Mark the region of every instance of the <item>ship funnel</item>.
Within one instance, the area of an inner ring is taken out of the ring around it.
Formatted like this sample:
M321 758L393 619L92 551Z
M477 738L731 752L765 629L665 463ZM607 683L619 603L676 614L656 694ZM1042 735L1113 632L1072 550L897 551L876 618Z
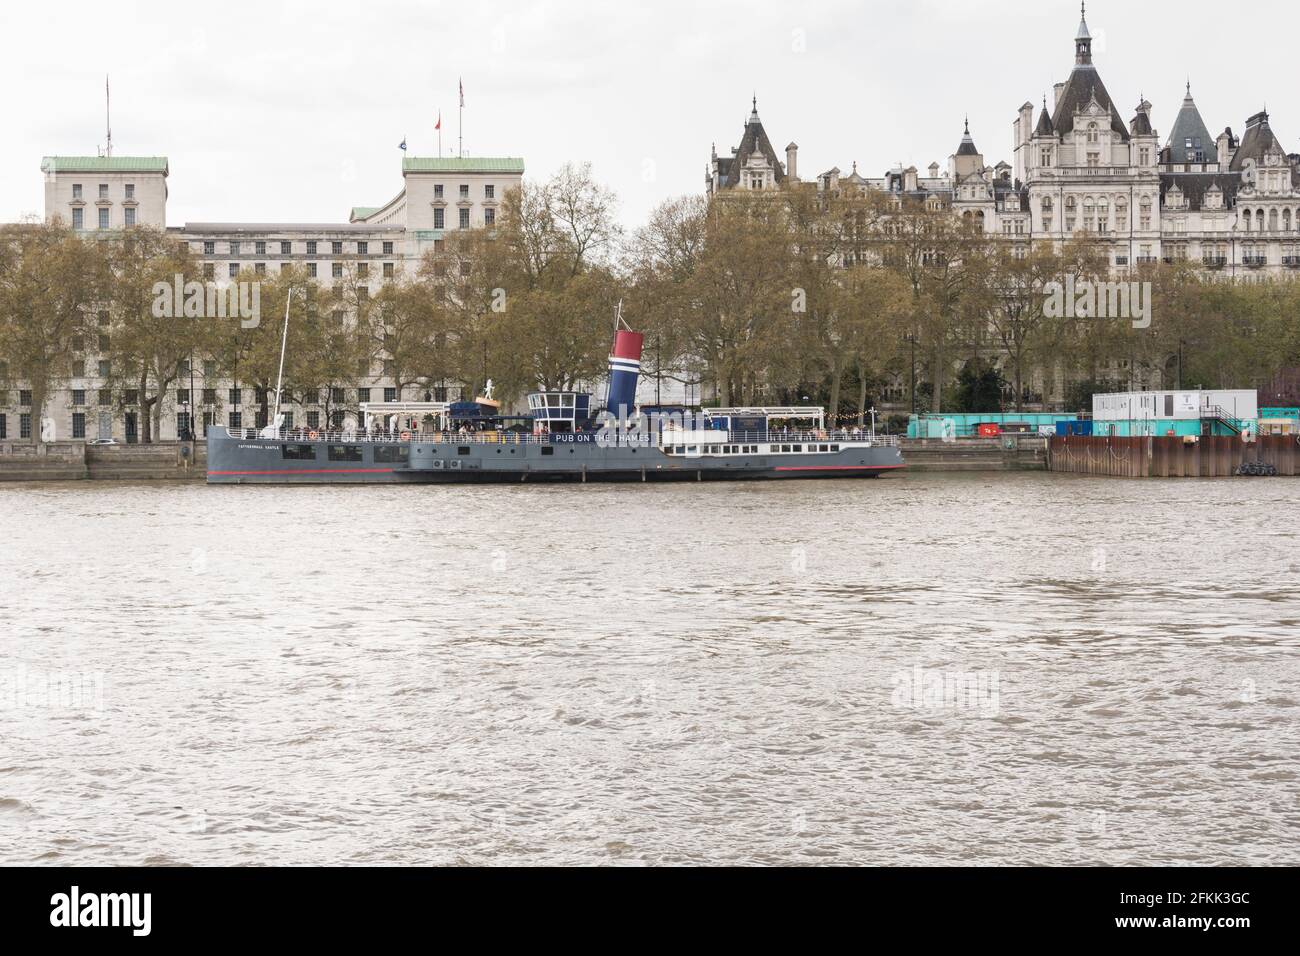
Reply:
M641 366L641 359L643 344L643 334L620 328L616 332L613 349L609 358L609 370L610 378L606 408L613 416L630 417L635 410L637 385Z

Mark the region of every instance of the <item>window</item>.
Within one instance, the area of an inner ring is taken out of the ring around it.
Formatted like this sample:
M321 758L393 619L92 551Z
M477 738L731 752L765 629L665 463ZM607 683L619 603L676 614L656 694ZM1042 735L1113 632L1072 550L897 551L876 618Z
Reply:
M469 200L469 184L461 184L459 187L459 196L461 200Z
M72 225L73 229L78 230L84 229L84 210L79 207L72 209Z
M203 274L205 279L213 279L215 276L215 263L208 262L203 264Z
M203 253L206 255L211 255L215 254L215 241L203 241Z
M357 276L368 276L368 262L361 262L357 264Z
M260 240L255 242L255 254L259 256L264 256L266 253L266 242Z
M292 241L280 241L280 255L290 255L292 252Z
M76 335L72 337L71 346L73 353L80 353L84 351L85 347L85 340L83 335Z
M357 388L358 402L360 403L368 403L370 400L370 388Z
M73 199L78 200L82 199L83 193L81 184L73 184L72 191Z
M459 272L462 277L467 277L471 275L472 267L470 262L462 260L459 265Z
M387 262L383 264L383 276L388 279L394 275L394 264L391 262Z
M287 444L281 446L282 460L316 460L316 455L315 446L310 444Z
M255 274L260 275L264 275L266 272L266 263L259 262L255 264Z
M382 244L382 251L384 255L392 255L394 251L394 243L391 241L384 241Z
M84 406L86 403L86 393L84 389L76 389L72 391L72 404L75 406Z
M397 393L397 389L394 387L386 387L384 390L384 402L395 402L398 400Z
M484 222L485 226L490 227L494 226L495 222L495 208L486 208L484 211Z
M101 200L109 198L108 184L99 184L98 189L98 195Z
M368 287L360 286L356 290L356 295L359 302L368 301L369 293Z
M306 241L306 253L309 255L317 255L317 241L313 240Z
M407 463L409 459L410 446L397 446L379 445L374 448L374 459L376 463Z
M107 230L109 227L109 209L105 208L100 208L98 211L98 228L101 230Z
M320 413L317 411L308 411L306 414L306 422L308 429L315 430L319 428L320 422Z
M190 390L187 388L179 388L176 392L176 403L181 404L188 403L190 399Z
M457 451L458 456L467 456L471 454L472 450L471 446L458 446ZM545 454L545 450L543 453Z
M7 416L4 414L0 414L0 440L3 440L7 438Z
M19 437L23 439L31 438L31 413L20 413L19 420L20 424Z
M466 208L461 208L459 211L459 229L468 229L470 225L470 210Z
M134 405L138 404L138 389L127 389L124 393L124 403L128 405Z
M335 261L331 265L332 278L341 278L343 275L343 263Z
M128 200L133 200L135 196L134 191L134 184L129 184L125 184L125 198Z
M490 184L484 185L484 195L485 199L494 199L494 185Z
M333 255L341 255L343 251L343 245L342 241L331 241L331 250Z
M106 379L110 376L111 368L109 360L99 360L97 366L98 377Z
M97 343L99 352L103 353L109 351L111 342L110 337L106 334L99 334Z
M444 210L441 208L434 208L434 230L441 230L445 228L445 221Z
M228 425L232 428L238 428L242 427L242 413L238 411L233 411L228 414Z
M124 210L124 225L127 227L134 227L136 224L136 211L135 207L126 207Z
M435 184L434 189L434 195L435 199L442 199L444 194L442 184Z
M112 402L111 390L107 389L100 389L98 392L98 405L101 407L106 407L111 406Z
M330 401L334 404L343 404L345 400L344 388L335 387L330 389Z
M230 262L228 268L228 275L233 278L238 276L240 272L240 263L236 262Z
M317 263L313 262L309 262L307 266L308 275L313 278L317 277Z
M359 462L364 461L360 447L355 445L330 445L328 448L328 459L333 462Z
M228 403L234 405L239 405L242 401L242 388L230 388L228 391Z
M240 254L240 241L231 241L229 244L229 254L233 256Z
M368 254L368 241L357 241L357 253L360 255Z
M31 407L32 403L32 390L19 390L19 407Z
M202 391L202 400L204 405L215 405L217 401L217 390L214 388L204 388Z

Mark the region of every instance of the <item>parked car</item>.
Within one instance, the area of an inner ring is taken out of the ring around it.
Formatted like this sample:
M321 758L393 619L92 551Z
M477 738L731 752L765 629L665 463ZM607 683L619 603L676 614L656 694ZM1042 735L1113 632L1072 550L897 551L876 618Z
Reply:
M105 445L115 445L119 444L115 439L109 438L97 438L99 439L94 439L87 442L88 445L104 446Z

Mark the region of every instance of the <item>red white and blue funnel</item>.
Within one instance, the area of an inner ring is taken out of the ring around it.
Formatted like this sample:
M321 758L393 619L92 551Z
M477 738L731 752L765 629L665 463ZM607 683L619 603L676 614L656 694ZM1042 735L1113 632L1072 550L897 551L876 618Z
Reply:
M615 416L631 417L635 410L637 385L641 366L643 334L619 328L616 333L613 349L609 358L609 370L610 378L606 409Z

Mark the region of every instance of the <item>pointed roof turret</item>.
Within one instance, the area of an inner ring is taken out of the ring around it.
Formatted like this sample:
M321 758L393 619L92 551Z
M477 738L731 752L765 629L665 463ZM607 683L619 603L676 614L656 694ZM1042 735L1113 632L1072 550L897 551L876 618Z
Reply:
M1169 162L1175 164L1210 162L1212 156L1218 157L1214 138L1210 135L1191 94L1189 80L1186 87L1186 93L1179 112L1173 124L1167 146L1169 153Z
M1081 3L1081 21L1075 37L1076 49L1076 64L1081 65L1091 64L1091 48L1092 38L1086 22L1086 3Z
M1047 109L1046 97L1044 96L1042 110L1039 117L1036 130L1034 135L1041 136L1054 136L1055 132L1052 123L1052 121Z
M1075 40L1076 48L1076 63L1058 99L1052 118L1052 126L1057 134L1066 135L1073 131L1075 113L1086 110L1094 98L1100 107L1110 115L1110 128L1124 141L1129 141L1130 135L1092 61L1091 36L1084 17Z
M964 134L956 154L957 156L972 156L979 155L978 151L969 130L969 120L967 116L965 123Z
M756 92L752 99L752 110L747 124L761 124L757 110L756 101Z

